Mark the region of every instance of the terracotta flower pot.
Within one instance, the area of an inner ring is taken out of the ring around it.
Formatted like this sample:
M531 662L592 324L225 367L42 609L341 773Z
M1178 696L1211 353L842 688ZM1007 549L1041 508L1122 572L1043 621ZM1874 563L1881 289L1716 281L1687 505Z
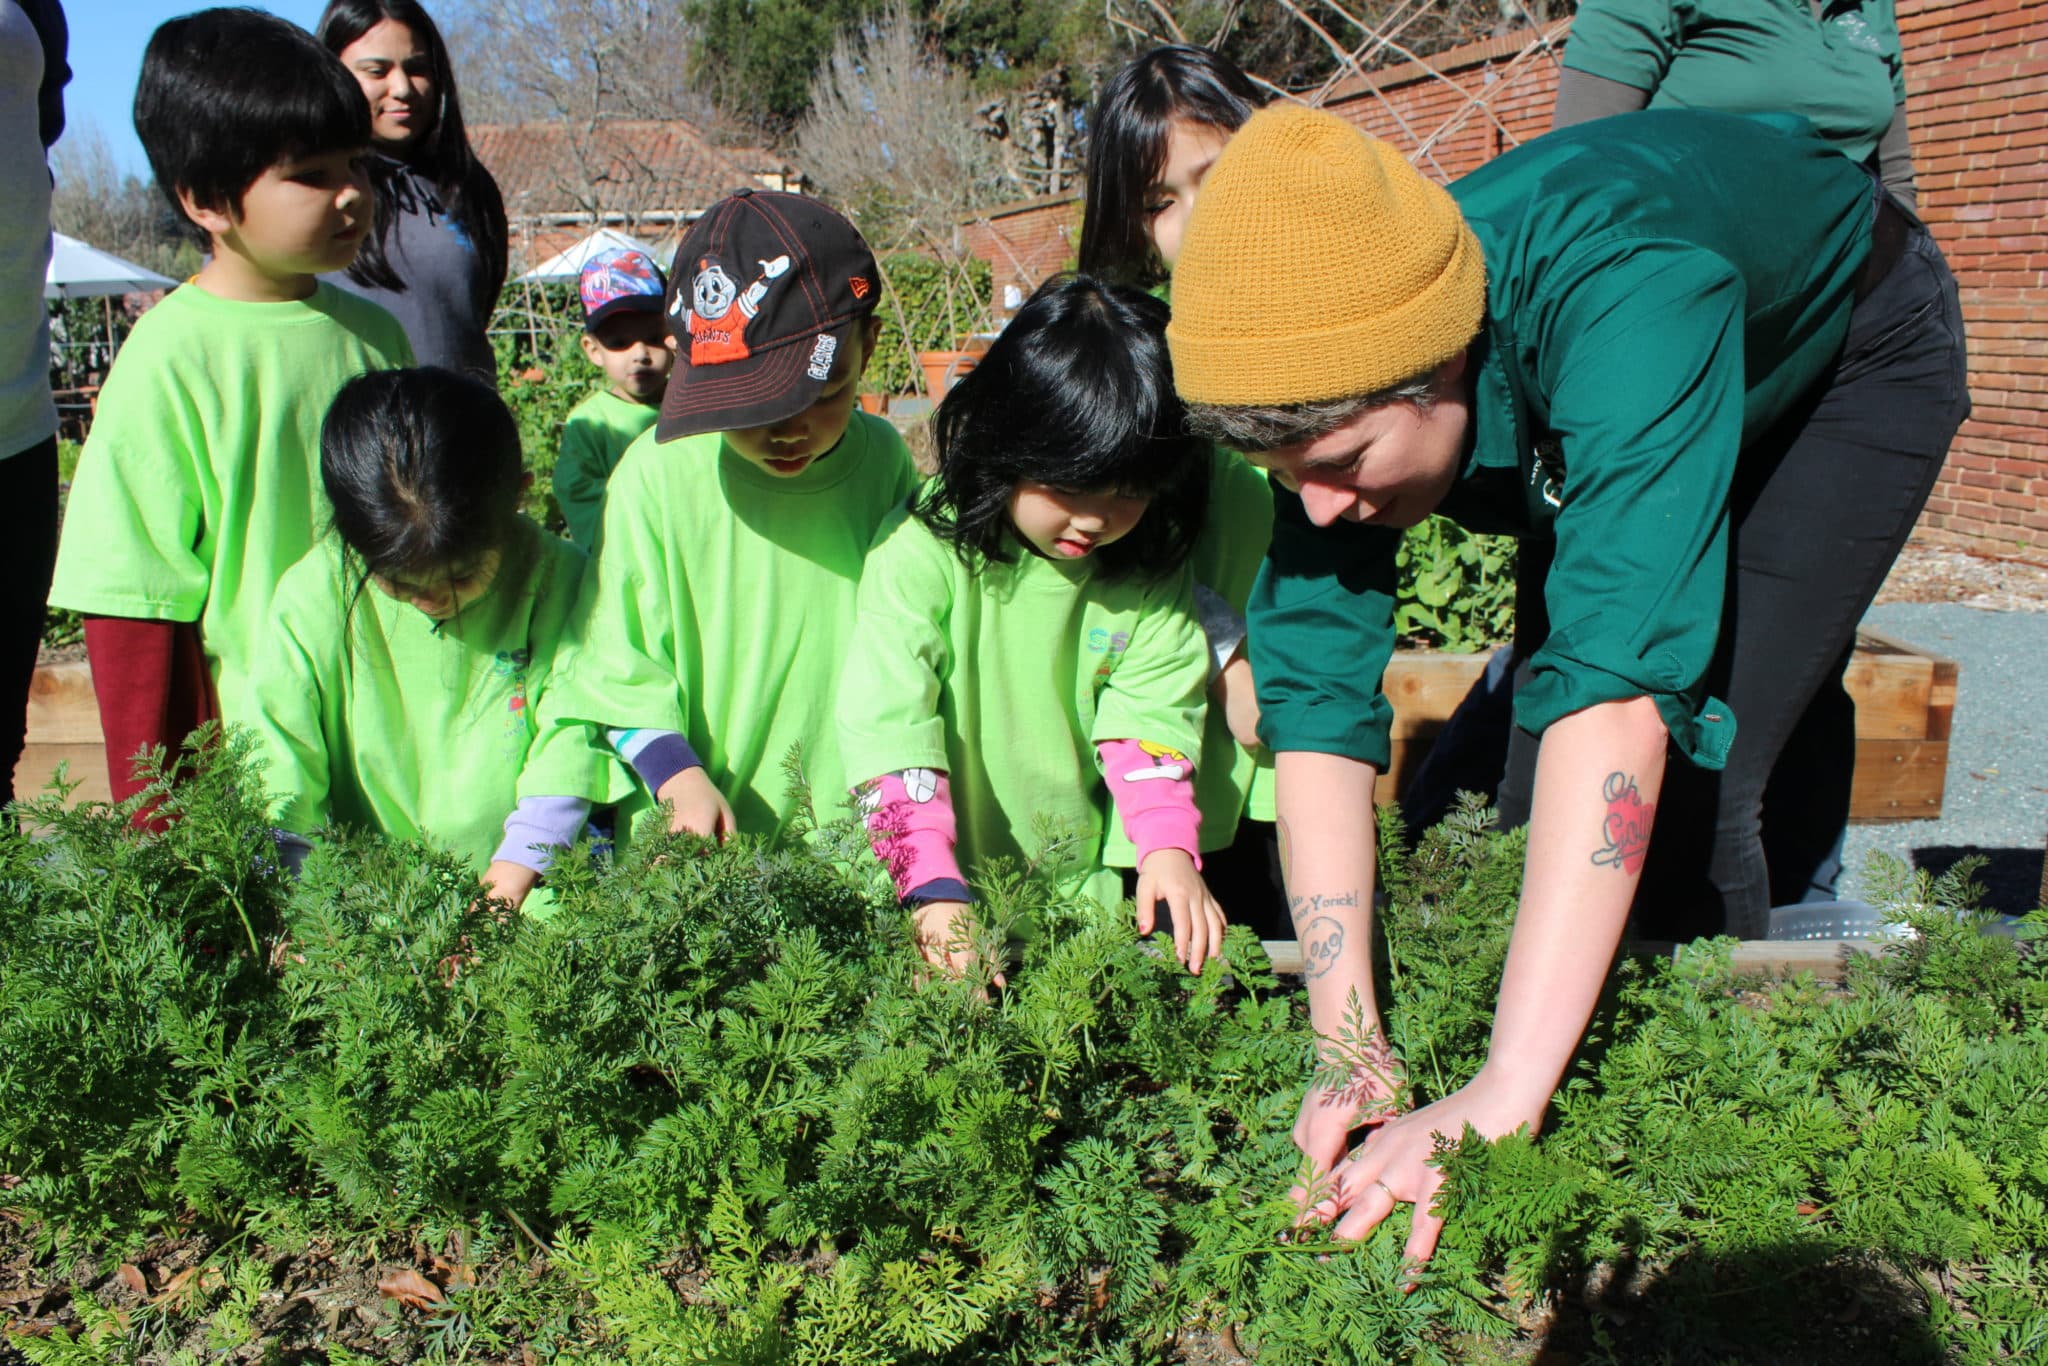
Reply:
M883 414L886 404L886 395L874 392L860 392L859 397L860 405L863 411L869 414L878 416Z
M923 371L927 392L934 403L943 398L952 385L958 378L974 369L980 358L977 353L954 350L941 351L922 351L918 353L919 363Z

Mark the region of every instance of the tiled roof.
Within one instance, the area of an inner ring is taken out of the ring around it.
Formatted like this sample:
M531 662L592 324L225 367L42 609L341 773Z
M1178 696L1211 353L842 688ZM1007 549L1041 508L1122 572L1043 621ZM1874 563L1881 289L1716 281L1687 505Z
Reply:
M470 126L469 133L474 150L498 182L510 218L590 212L667 212L696 213L738 187L757 183L746 153L713 147L691 122L678 120L611 120L595 124L560 122Z

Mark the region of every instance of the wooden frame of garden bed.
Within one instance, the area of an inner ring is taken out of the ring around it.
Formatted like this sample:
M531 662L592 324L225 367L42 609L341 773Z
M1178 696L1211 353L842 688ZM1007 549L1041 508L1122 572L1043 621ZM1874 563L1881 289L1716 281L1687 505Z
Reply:
M1825 981L1841 981L1850 956L1880 953L1885 945L1869 938L1801 941L1740 940L1731 954L1732 966L1738 973L1787 976L1806 971ZM1277 974L1296 977L1303 973L1303 958L1297 941L1270 940L1261 942ZM1628 957L1669 958L1678 947L1668 942L1643 941L1624 943L1622 953Z
M1862 629L1843 682L1856 706L1856 765L1852 788L1850 820L1860 822L1936 819L1941 815L1958 672L1955 661L1927 653L1879 631ZM1485 667L1489 655L1398 651L1388 666L1383 687L1394 708L1391 764L1379 780L1375 798L1383 804L1393 801L1422 762L1448 718Z

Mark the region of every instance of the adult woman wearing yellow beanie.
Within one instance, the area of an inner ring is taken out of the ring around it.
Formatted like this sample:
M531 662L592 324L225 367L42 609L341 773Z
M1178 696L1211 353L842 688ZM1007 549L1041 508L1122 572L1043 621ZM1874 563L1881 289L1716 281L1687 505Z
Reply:
M1402 529L1439 510L1475 528L1554 540L1546 635L1515 701L1516 725L1540 743L1526 875L1487 1063L1467 1087L1383 1126L1347 1161L1346 1135L1384 1088L1369 1074L1305 1097L1295 1139L1333 1182L1312 1210L1352 1238L1415 1201L1410 1255L1426 1258L1436 1242L1434 1136L1536 1127L1578 1044L1632 905L1675 906L1702 928L1752 934L1769 907L1756 821L1763 785L1788 731L1849 638L1925 498L1968 403L1956 286L1924 229L1799 121L1657 111L1550 133L1442 190L1396 153L1327 113L1279 106L1254 116L1214 164L1185 234L1169 331L1177 383L1200 433L1256 455L1278 484L1274 543L1248 613L1265 742L1278 754L1278 801L1290 902L1310 957L1309 1004L1320 1034L1341 1040L1349 1009L1378 1026L1370 963L1373 776L1388 763L1391 710L1379 687L1393 637L1394 552Z

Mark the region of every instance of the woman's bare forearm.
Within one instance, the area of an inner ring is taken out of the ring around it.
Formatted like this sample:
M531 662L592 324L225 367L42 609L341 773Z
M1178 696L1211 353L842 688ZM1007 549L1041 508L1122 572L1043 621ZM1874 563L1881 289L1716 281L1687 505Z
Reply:
M1596 705L1556 721L1544 735L1538 761L1523 892L1510 946L1485 1073L1539 1114L1558 1084L1584 1033L1606 977L1631 906L1651 836L1664 770L1667 736L1654 701L1640 698Z
M1371 765L1334 755L1287 750L1276 755L1276 803L1282 863L1291 917L1302 952L1313 1027L1325 1040L1343 1040L1350 1012L1362 1009L1364 1026L1376 1030L1380 1023L1372 980L1371 941L1375 854L1373 787L1378 773Z

